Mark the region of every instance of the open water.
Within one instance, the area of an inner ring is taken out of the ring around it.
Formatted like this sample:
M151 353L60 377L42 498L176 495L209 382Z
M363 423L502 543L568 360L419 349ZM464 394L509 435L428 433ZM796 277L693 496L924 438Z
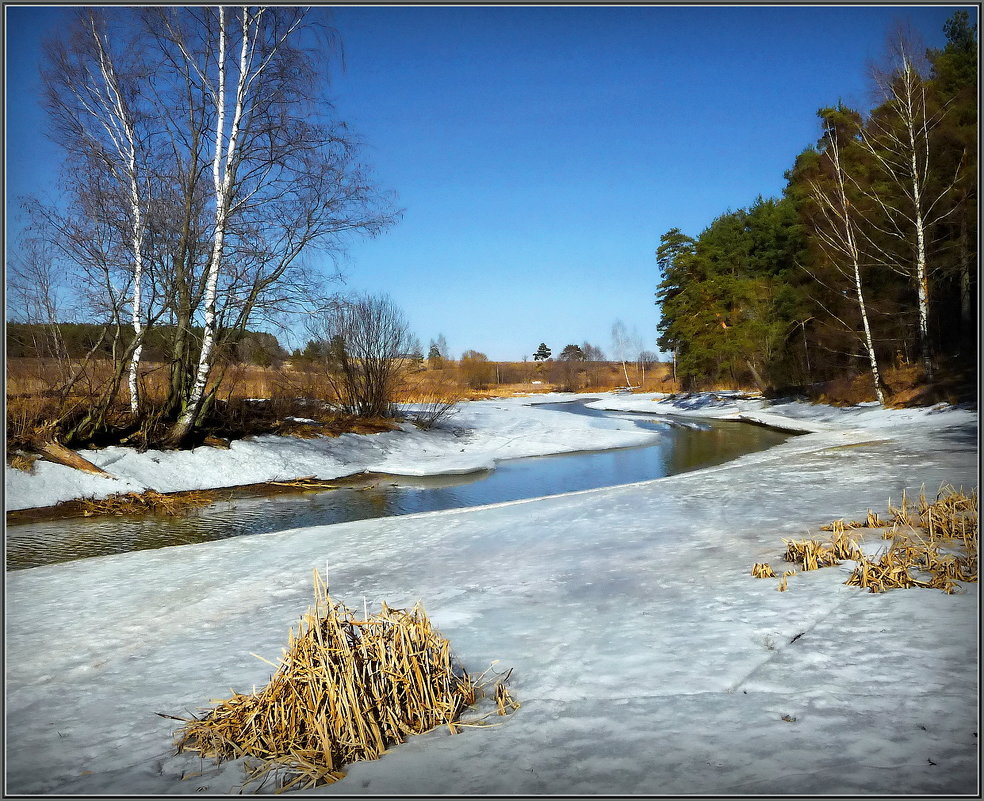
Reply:
M651 415L591 410L578 402L543 404L543 408L558 409L572 413L629 418L639 427L664 433L656 443L644 446L500 461L495 470L456 476L418 477L389 476L368 487L348 487L329 490L221 501L178 518L159 515L86 518L8 525L6 533L7 570L14 570L141 549L168 547L239 536L364 519L475 506L649 480L727 462L747 453L763 450L784 441L790 434L754 425L730 421L655 418Z

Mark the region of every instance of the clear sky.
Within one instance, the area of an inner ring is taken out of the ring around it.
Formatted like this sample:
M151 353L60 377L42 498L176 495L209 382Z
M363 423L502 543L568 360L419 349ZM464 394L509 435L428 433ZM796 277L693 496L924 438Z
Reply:
M353 243L343 264L350 289L388 292L406 312L423 345L443 332L453 356L472 348L500 361L530 358L542 340L557 354L565 344L587 340L609 352L611 324L619 318L654 351L658 311L653 302L659 278L654 256L661 234L675 226L694 236L722 213L780 193L795 155L819 137L815 110L840 100L866 110L872 102L868 65L881 60L894 25L907 22L931 48L944 45L943 24L956 8L966 8L977 22L977 6L769 6L337 7L330 14L343 43L345 68L333 64L331 91L338 113L366 143L366 156L381 186L395 191L404 219L377 239ZM6 135L8 227L16 233L18 195L52 192L59 152L44 136L44 116L38 105L40 42L63 24L65 9L7 7Z

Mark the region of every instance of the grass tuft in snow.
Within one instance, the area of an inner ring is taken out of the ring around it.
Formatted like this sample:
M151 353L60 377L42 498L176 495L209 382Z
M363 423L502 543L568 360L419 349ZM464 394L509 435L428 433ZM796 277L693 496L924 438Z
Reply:
M904 491L898 508L888 502L889 523L869 509L865 519L846 523L842 518L820 527L822 531L831 531L830 541L782 539L786 546L784 561L799 563L804 572L840 564L842 559L858 563L846 584L867 589L871 592L883 592L891 589L916 587L938 589L949 594L959 591L959 582L978 582L978 490L965 493L944 483L933 501L928 500L924 488L915 502L910 502ZM883 537L892 541L888 548L869 557L847 533L848 529L860 535L884 529ZM751 574L756 577L775 577L769 564L755 563ZM785 592L787 571L776 589Z
M903 491L901 506L895 509L889 502L889 512L893 517L891 546L875 560L863 558L846 583L878 592L896 588L920 587L938 589L949 594L958 591L959 582L978 582L978 532L979 528L978 493L976 489L967 494L948 485L942 485L934 501L928 501L923 488L916 503L910 506Z
M314 581L315 605L301 618L296 635L292 628L281 663L266 687L250 695L236 693L198 719L187 720L178 733L178 750L192 751L219 761L246 757L247 784L275 777L280 790L307 789L343 778L342 767L351 762L377 759L390 746L412 736L445 724L453 735L463 726L483 725L478 721L459 722L461 712L477 700L485 674L473 680L452 658L449 642L434 629L419 602L411 611L390 608L384 602L379 613L360 615L332 599L316 570ZM496 683L494 701L501 716L519 707L504 686L508 673Z
M782 539L786 546L786 550L783 557L786 562L800 563L803 571L809 571L839 564L839 560L834 552L834 547L816 540L800 540Z

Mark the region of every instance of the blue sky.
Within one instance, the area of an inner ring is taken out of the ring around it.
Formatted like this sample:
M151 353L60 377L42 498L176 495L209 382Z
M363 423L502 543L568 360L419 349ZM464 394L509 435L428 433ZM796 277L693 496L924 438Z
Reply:
M339 114L363 140L379 185L395 192L404 219L379 238L353 243L343 263L349 289L387 292L402 306L424 346L442 332L454 356L473 348L494 359L517 360L531 355L542 340L557 353L568 343L587 341L609 351L611 324L619 318L654 351L658 311L652 300L659 280L654 255L661 234L675 226L695 236L718 215L782 192L783 176L798 152L818 138L815 110L840 100L863 109L872 104L868 66L882 58L890 31L899 22L909 23L929 47L943 46L943 24L958 6L340 7L330 11L343 45L345 69L333 64L330 92ZM44 138L44 116L37 104L41 38L58 29L65 9L7 7L6 132L8 229L18 229L16 198L26 192L52 193L59 151Z

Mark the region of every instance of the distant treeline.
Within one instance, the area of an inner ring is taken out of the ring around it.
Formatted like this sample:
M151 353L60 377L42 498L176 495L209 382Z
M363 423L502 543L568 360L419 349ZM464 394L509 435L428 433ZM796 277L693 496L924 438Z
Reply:
M59 323L55 325L16 323L7 322L6 330L7 358L82 358L91 352L98 358L113 359L113 342L120 351L124 349L132 342L133 330L127 326L122 327L118 333L115 326L86 323ZM269 333L249 331L237 332L225 331L220 337L220 355L228 362L268 366L280 363L289 356L275 336ZM157 326L147 330L142 357L144 361L167 361L176 332L175 326ZM200 341L203 331L201 327L192 327L191 332L193 338Z

